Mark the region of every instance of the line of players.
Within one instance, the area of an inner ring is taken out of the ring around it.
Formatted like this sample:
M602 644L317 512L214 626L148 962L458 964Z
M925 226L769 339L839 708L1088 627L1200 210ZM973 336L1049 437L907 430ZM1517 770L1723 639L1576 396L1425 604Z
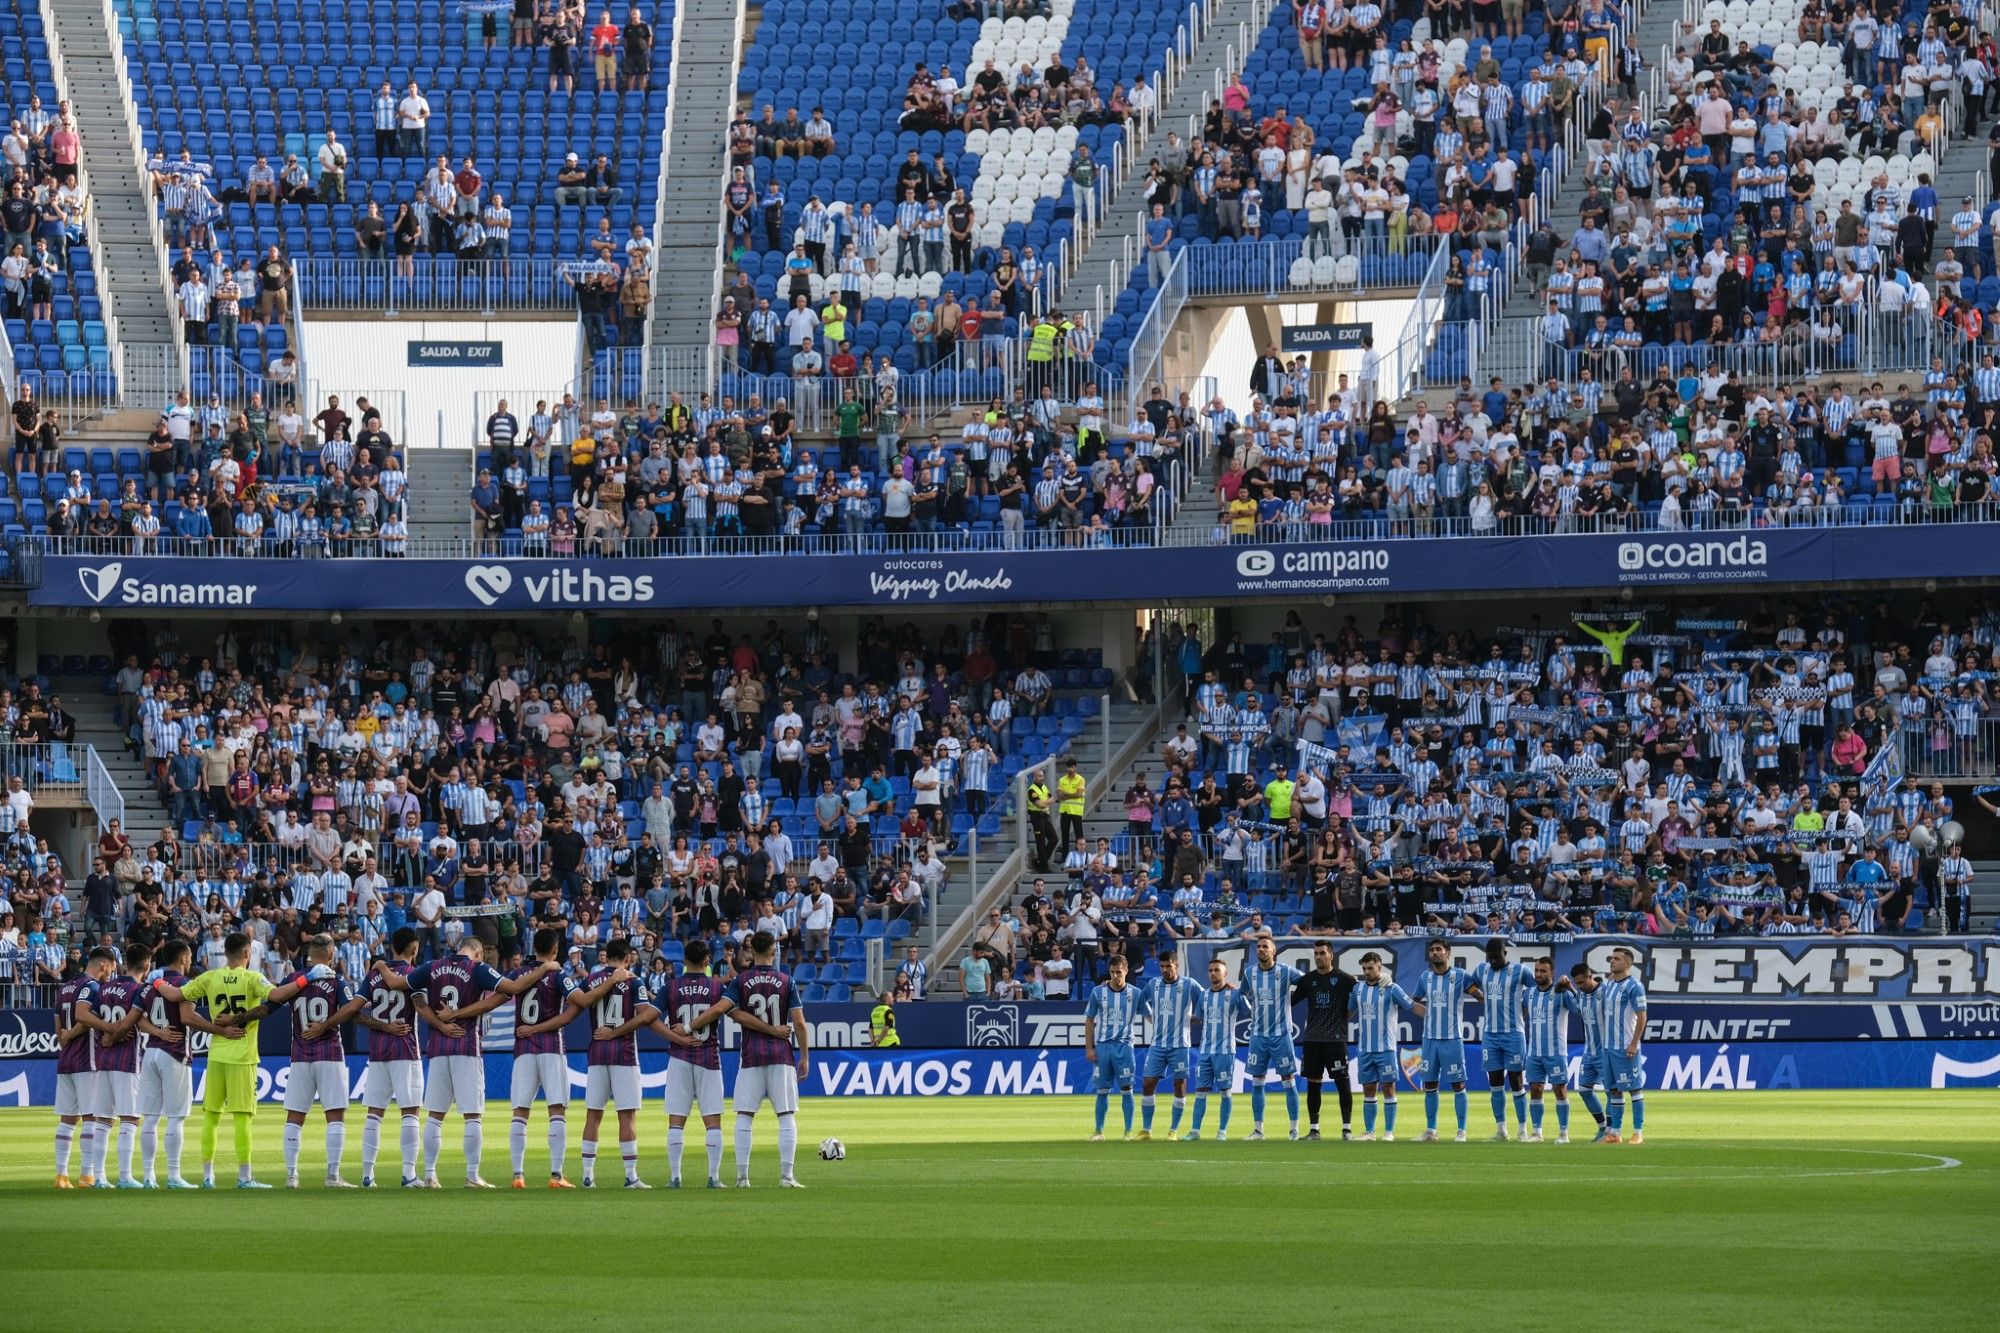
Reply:
M1161 953L1159 978L1130 985L1123 956L1111 957L1108 983L1092 989L1087 1006L1084 1053L1093 1066L1094 1141L1102 1141L1111 1091L1121 1093L1125 1135L1133 1139L1134 1036L1141 1013L1152 1018L1152 1039L1140 1076L1141 1141L1152 1138L1157 1087L1170 1081L1173 1095L1169 1137L1200 1140L1210 1092L1221 1097L1216 1139L1225 1140L1232 1107L1239 1019L1248 1015L1250 1038L1244 1065L1252 1100L1252 1142L1265 1138L1266 1083L1274 1076L1284 1088L1292 1140L1301 1138L1297 1077L1306 1079L1310 1140L1320 1139L1321 1081L1333 1080L1339 1097L1342 1139L1353 1137L1347 1037L1351 1010L1357 1022L1364 1142L1375 1139L1379 1104L1384 1141L1395 1140L1399 1073L1396 1011L1408 1010L1423 1020L1419 1078L1425 1094L1426 1141L1437 1141L1442 1087L1453 1092L1457 1143L1467 1141L1467 1065L1460 1020L1468 997L1485 1003L1482 1062L1490 1087L1496 1141L1508 1140L1507 1103L1511 1093L1518 1137L1523 1142L1543 1142L1544 1092L1553 1088L1559 1144L1569 1142L1569 1017L1579 1017L1585 1041L1578 1092L1598 1127L1594 1141L1643 1143L1645 989L1633 971L1634 954L1621 946L1611 952L1607 978L1580 963L1561 979L1545 957L1531 967L1509 960L1505 941L1488 941L1485 962L1470 970L1454 966L1447 942L1435 939L1426 950L1427 969L1413 982L1414 995L1386 977L1378 953L1363 954L1360 979L1334 969L1331 944L1316 944L1310 971L1277 962L1275 941L1267 935L1256 942L1256 963L1232 986L1222 959L1210 961L1206 988L1180 974L1177 954ZM1306 1005L1302 1065L1292 1037L1292 1010ZM1190 1132L1180 1135L1191 1065L1196 1094ZM1631 1134L1623 1135L1626 1101L1631 1106ZM1595 1094L1608 1089L1608 1106Z
M455 953L417 966L418 934L403 928L356 988L337 972L332 938L320 935L307 945L308 971L276 986L248 966L249 940L239 933L225 940L226 965L187 979L187 945L93 950L84 972L63 987L58 1003L56 1187L71 1188L71 1151L80 1139L83 1187L155 1188L157 1151L164 1146L167 1189L196 1189L181 1173L185 1121L192 1110L191 1031L210 1035L202 1127L203 1188L214 1188L219 1124L232 1119L240 1188L270 1188L255 1178L251 1162L260 1019L282 1007L290 1010L291 1058L284 1099L287 1186L296 1188L304 1122L316 1101L325 1116L326 1186L342 1189L349 1087L343 1026L352 1020L368 1031L361 1186L373 1189L383 1121L392 1102L401 1113L402 1186L437 1189L444 1117L455 1104L463 1119L466 1188L493 1188L480 1176L486 1092L479 1019L510 998L516 1003L510 1139L514 1189L523 1189L529 1118L538 1095L546 1106L551 1188L574 1188L566 1175L570 1081L564 1030L586 1013L591 1025L581 1150L582 1186L593 1187L603 1112L613 1109L626 1188L649 1188L638 1175L638 1031L648 1027L671 1043L665 1091L670 1187L679 1189L687 1120L697 1108L704 1125L708 1188L722 1188L721 1018L727 1017L743 1031L735 1093L737 1186L748 1187L755 1114L768 1100L777 1118L781 1186L795 1189L798 1083L809 1072L809 1032L792 978L775 967L776 940L762 931L749 941L753 964L727 983L704 974L706 945L689 944L685 972L652 994L630 970L630 945L616 940L604 947L604 963L580 984L561 970L561 933L537 931L534 963L504 977L484 963L481 942L469 937ZM117 1125L116 1180L107 1161Z

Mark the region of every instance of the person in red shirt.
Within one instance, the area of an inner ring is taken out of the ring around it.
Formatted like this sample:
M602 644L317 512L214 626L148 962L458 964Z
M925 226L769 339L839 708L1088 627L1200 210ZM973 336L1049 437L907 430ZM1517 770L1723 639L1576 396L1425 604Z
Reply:
M457 193L456 212L458 216L477 215L483 182L473 159L469 155L453 178Z
M858 372L858 363L851 349L851 343L843 341L838 345L838 349L828 362L827 373L837 379L853 379Z
M602 11L597 25L591 29L590 39L593 58L596 89L599 93L617 90L618 53L622 44L622 29L613 23L611 13L607 9Z

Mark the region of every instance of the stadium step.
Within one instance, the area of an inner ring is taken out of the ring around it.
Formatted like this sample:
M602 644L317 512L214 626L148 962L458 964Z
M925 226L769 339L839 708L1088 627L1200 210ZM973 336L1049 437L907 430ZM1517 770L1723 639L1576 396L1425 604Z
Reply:
M709 342L717 300L723 187L722 165L727 159L727 132L734 108L736 74L742 52L744 0L681 0L671 74L672 93L660 162L659 212L654 229L656 278L649 324L652 346L703 347Z
M421 545L426 541L463 540L470 534L470 491L474 481L474 461L471 449L411 448L406 461L410 479L408 523L411 537Z
M123 394L152 403L166 402L183 381L176 323L168 296L164 263L147 221L153 209L137 148L136 122L128 84L121 78L113 47L119 36L105 24L109 8L94 0L48 0L49 44L63 93L74 109L83 141L82 164L88 176L92 207L91 250L99 274L106 319L115 341L128 345L154 345L166 350L151 355L127 358ZM130 382L139 374L148 382Z

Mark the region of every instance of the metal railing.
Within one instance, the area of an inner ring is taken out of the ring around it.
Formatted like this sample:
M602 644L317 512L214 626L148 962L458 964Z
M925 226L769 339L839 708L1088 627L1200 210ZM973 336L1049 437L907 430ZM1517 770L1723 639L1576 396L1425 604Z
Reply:
M1186 246L1188 296L1263 294L1270 297L1335 292L1361 296L1370 289L1407 287L1421 283L1435 255L1451 250L1455 237L1346 238L1336 231L1323 240L1307 237L1268 238L1260 241Z
M2000 718L1981 715L1960 720L1947 716L1928 716L1914 722L1906 718L1899 727L1898 738L1904 772L1927 781L1933 779L1991 782L2000 779ZM1933 681L1914 682L1936 690L1948 698L1949 687Z
M84 746L86 761L83 774L85 796L97 815L99 831L107 829L112 821L117 821L123 829L125 816L125 799L94 746Z
M592 261L535 256L470 259L420 253L407 259L301 255L293 260L301 297L320 310L377 312L392 316L411 312L476 310L488 316L503 311L575 311L578 297L572 280L592 270Z
M90 746L74 742L43 742L39 743L8 743L0 746L0 773L21 778L23 787L34 795L56 790L87 797L85 771L96 759Z

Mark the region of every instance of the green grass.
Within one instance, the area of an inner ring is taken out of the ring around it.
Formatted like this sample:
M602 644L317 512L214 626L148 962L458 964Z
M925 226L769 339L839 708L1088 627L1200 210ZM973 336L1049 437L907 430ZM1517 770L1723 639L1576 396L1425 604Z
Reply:
M1405 1097L1398 1144L1089 1143L1086 1099L806 1101L799 1192L777 1191L772 1123L761 1115L753 1192L445 1192L144 1194L52 1191L52 1115L0 1112L0 1329L399 1326L494 1329L542 1316L569 1328L744 1319L761 1328L1219 1328L1257 1325L1498 1328L1571 1325L1717 1329L1990 1326L2000 1292L2000 1092L1651 1094L1645 1147L1420 1144L1421 1096ZM664 1116L653 1102L642 1113L641 1173L664 1185ZM281 1179L280 1112L258 1117L259 1174ZM506 1180L506 1110L493 1105L486 1142L486 1176ZM324 1170L318 1116L308 1122L301 1173L311 1182ZM847 1141L848 1161L821 1164L809 1149L829 1133ZM446 1127L443 1179L461 1175L456 1116ZM539 1116L530 1133L529 1179L547 1168ZM1484 1096L1473 1097L1472 1133L1491 1132ZM359 1108L348 1141L348 1176L358 1177ZM198 1175L198 1111L188 1135L188 1174ZM1234 1133L1247 1131L1247 1098L1238 1096ZM232 1175L225 1127L222 1176ZM383 1163L395 1171L393 1130Z

